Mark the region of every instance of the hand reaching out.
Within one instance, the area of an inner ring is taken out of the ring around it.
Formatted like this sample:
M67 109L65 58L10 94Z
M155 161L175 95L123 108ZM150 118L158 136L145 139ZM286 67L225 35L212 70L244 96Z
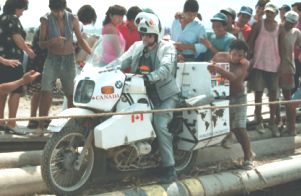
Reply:
M32 70L28 72L23 75L22 80L24 84L27 84L31 82L36 79L39 75L41 75L40 73L33 70Z

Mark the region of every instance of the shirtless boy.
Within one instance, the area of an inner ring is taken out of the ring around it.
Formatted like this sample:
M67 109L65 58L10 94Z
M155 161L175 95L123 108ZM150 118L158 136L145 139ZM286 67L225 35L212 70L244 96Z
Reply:
M224 53L220 52L215 55L212 60L214 64L208 65L208 70L212 73L219 73L230 81L230 105L246 104L247 98L245 92L244 81L248 73L249 62L246 58L246 54L248 50L248 46L244 41L240 40L234 40L230 45L230 50L228 53ZM247 109L245 105L240 107L236 107L230 108L230 127L231 131L236 135L237 141L241 144L244 154L243 169L253 169L253 161L254 155L252 151L248 135L246 129L246 113ZM216 62L230 62L230 72L216 65Z
M51 12L40 18L41 22L39 40L39 44L41 48L48 48L48 54L44 66L41 85L41 96L40 100L43 100L39 107L39 116L47 116L52 102L52 98L51 93L56 80L58 77L61 81L64 93L68 101L68 108L72 107L73 93L73 82L75 75L75 62L73 42L73 31L75 34L79 45L89 54L91 54L91 49L87 42L84 40L80 31L79 23L79 19L66 10L66 0L49 0L49 7ZM41 121L39 127L44 128L47 123Z

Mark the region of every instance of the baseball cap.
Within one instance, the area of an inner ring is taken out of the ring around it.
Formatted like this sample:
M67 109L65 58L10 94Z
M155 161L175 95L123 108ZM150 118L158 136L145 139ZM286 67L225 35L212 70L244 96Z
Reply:
M285 15L285 21L293 24L297 23L299 19L299 15L294 11L288 11Z
M251 16L252 16L253 10L252 8L246 6L242 6L238 14L245 14Z
M285 12L287 12L291 10L290 6L286 4L282 5L279 9L280 10L285 10Z
M214 18L211 18L211 22L218 21L224 23L222 24L227 24L228 23L228 19L226 15L220 12L216 14L212 17Z
M234 10L231 8L226 8L221 10L220 11L220 12L226 15L230 15L233 19L234 21L236 17L236 13L235 10Z
M271 3L267 3L264 9L264 11L270 11L274 13L277 13L278 11L277 7L273 4Z

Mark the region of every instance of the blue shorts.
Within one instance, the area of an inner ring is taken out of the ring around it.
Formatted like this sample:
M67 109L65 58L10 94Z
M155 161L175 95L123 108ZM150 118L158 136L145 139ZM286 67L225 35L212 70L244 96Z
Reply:
M57 79L59 78L61 82L64 94L67 96L72 96L73 94L74 83L75 73L75 59L74 54L66 55L57 55L49 53L48 53L44 66L41 85L41 90L44 91L52 91L55 85Z

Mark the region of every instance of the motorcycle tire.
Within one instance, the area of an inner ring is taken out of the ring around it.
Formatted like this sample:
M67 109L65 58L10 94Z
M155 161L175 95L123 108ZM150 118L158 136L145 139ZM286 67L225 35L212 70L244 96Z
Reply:
M174 149L175 159L175 168L178 174L186 174L190 172L192 170L196 163L198 155L198 150L190 151L185 151ZM179 157L179 152L182 155L180 156Z
M59 195L77 195L81 193L91 185L94 177L100 177L105 175L106 167L106 158L105 151L101 149L95 148L93 144L91 144L86 153L84 160L84 162L78 171L74 168L76 160L79 154L78 150L84 145L87 135L87 131L93 131L88 128L77 126L63 128L61 132L53 134L53 135L45 145L42 157L41 168L42 177L48 188L56 194ZM71 141L66 140L71 136Z

